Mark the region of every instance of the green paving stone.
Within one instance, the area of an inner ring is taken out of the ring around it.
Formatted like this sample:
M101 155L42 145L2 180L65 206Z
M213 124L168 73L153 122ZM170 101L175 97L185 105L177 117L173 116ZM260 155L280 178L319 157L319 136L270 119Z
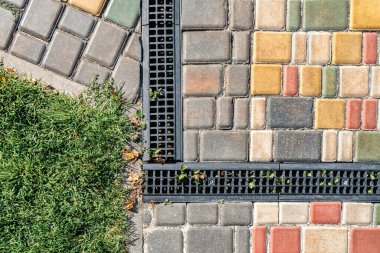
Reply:
M140 0L111 0L109 4L105 13L104 17L121 25L125 26L129 28L133 28L136 24L137 18L139 17L140 11Z
M337 72L337 67L335 66L326 66L328 67L323 67L322 74L322 96L331 98L332 97L336 97L336 92Z
M374 225L380 225L380 204L375 204L374 207L373 221Z
M348 4L346 0L304 0L304 11L303 15L304 21L304 28L306 31L335 30L346 30L348 23Z
M301 0L288 0L287 5L287 10L286 29L289 31L295 31L299 29L300 28L301 14L300 12L301 8Z
M357 132L356 137L356 146L355 150L356 150L355 162L376 162L380 161L380 133L379 131L375 132L366 132L360 131L362 132Z

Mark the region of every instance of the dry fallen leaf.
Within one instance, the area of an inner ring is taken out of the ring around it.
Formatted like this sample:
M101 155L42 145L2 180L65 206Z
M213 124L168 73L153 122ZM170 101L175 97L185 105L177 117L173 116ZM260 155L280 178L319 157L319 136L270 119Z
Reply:
M132 163L136 161L138 159L139 155L138 151L134 150L130 151L131 150L126 150L123 152L123 156L125 160L130 162Z

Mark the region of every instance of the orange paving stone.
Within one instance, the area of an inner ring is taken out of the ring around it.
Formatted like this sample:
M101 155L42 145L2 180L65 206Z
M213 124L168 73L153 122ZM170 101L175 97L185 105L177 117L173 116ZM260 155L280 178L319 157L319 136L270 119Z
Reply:
M376 253L380 252L380 228L352 228L350 232L350 253Z
M363 119L362 128L365 130L371 130L376 129L377 123L377 100L375 99L364 99L363 102Z
M310 222L313 224L339 224L341 215L341 203L339 202L313 202L311 203L310 216Z
M333 34L332 57L332 64L358 64L361 62L361 58L362 52L361 53L362 43L362 33L358 32L335 32Z
M283 95L286 96L296 96L298 93L298 67L296 66L284 66L283 83Z
M347 99L346 118L346 127L349 129L359 129L361 124L361 99L349 99L348 101Z
M271 228L270 237L271 237L270 242L270 252L273 253L279 253L283 252L290 253L299 253L300 251L300 241L301 227L273 227Z
M266 226L257 226L252 229L252 253L266 253Z
M376 64L377 56L377 33L364 33L363 42L363 62L366 64Z

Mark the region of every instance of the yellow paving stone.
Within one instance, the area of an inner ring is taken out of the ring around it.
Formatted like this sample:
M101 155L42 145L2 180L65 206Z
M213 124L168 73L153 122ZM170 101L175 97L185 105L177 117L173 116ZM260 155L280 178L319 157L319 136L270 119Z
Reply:
M94 15L99 15L105 3L105 0L69 0L69 4L73 5L77 7Z
M344 128L345 120L345 100L341 99L317 99L316 103L315 112L315 129L340 129Z
M292 37L290 32L254 32L253 55L253 62L272 63L289 63L291 58L291 37Z
M317 97L321 95L321 66L303 66L301 67L300 80L300 95L303 96L315 96Z
M350 30L373 30L380 29L380 0L351 0L350 21Z
M358 32L333 32L332 64L360 64L361 60L362 37L362 33Z
M273 64L274 65L266 64L252 64L251 79L251 95L275 95L281 93L281 78L282 66Z

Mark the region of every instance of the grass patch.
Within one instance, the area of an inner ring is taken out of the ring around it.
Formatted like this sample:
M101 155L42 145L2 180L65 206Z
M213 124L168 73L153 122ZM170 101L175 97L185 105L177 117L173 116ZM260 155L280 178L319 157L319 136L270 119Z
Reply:
M129 105L122 102L120 94L113 91L109 83L102 88L94 88L100 85L93 85L86 97L74 99L65 95L59 94L8 69L1 67L0 72L0 252L125 252L126 244L131 228L128 224L127 212L124 207L128 196L127 190L122 186L122 169L127 165L122 153L140 131L136 124L132 124L126 115Z

